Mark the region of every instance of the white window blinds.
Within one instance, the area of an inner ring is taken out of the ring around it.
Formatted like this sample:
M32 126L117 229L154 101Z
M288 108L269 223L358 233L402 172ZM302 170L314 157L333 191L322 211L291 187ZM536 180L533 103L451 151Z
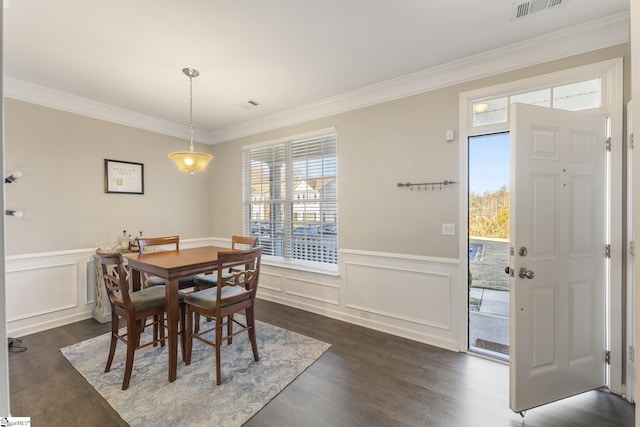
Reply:
M246 148L243 152L244 232L257 237L264 254L288 260L337 264L338 211L337 186L338 175L337 162L337 138L335 130L320 133Z

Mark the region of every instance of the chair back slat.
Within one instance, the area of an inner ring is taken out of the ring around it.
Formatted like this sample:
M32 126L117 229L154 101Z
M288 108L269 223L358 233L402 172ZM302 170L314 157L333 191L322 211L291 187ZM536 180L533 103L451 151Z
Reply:
M262 246L242 251L222 251L218 253L218 275L217 298L221 305L232 303L236 300L249 298L254 300L258 285L259 279L262 250ZM222 289L227 286L241 286L248 292L228 298L222 298ZM238 267L244 268L237 271ZM225 270L231 271L227 274Z
M237 235L232 235L232 249L248 249L256 247L258 239L257 237L253 237Z
M121 253L108 253L97 250L96 254L99 258L101 263L102 277L108 297L112 303L123 306L127 308L132 307L129 292L129 285L126 271Z
M139 247L140 254L143 254L144 252L148 252L148 248L153 246L170 245L174 245L174 249L177 250L179 249L179 236L168 236L164 237L138 237L137 239Z
M137 240L140 254L148 253L151 247L161 246L166 245L174 245L174 250L179 250L179 236L166 236L164 237L139 237L135 240ZM143 279L145 282L152 276L147 273L143 273Z

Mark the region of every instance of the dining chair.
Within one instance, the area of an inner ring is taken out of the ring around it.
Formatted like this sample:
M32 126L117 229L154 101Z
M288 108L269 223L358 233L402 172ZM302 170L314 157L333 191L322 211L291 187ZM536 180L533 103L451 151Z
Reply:
M215 347L216 355L216 384L221 385L221 345L225 339L230 346L233 337L247 331L255 361L259 361L256 334L254 312L254 303L259 280L262 250L260 246L242 251L222 251L218 253L218 265L217 272L220 279L217 286L192 293L186 296L184 300L187 320L186 327L186 335L185 364L190 365L194 338L208 345ZM194 329L201 315L213 320L214 325L202 331ZM240 320L232 315L244 310L245 320ZM223 275L223 272L235 267L242 268ZM211 332L215 333L212 340L209 336ZM226 328L226 336L222 334Z
M218 280L218 273L216 271L211 274L200 275L195 277L193 280L194 286L194 291L197 291L217 286ZM253 237L237 235L233 235L231 241L231 249L248 249L256 247L258 239L257 237Z
M161 249L160 246L168 246L173 248L173 250L179 250L179 236L167 236L165 237L138 237L137 240L139 248L139 253L142 254L150 252L150 248ZM151 287L159 285L165 285L166 283L165 279L155 276L146 276L144 282L144 287ZM184 289L194 287L194 279L198 276L191 276L179 279L179 289Z
M126 356L125 369L122 390L126 390L129 386L132 372L135 351L151 345L156 346L159 342L163 347L166 339L164 319L166 311L165 306L165 286L160 285L132 292L129 285L126 272L121 253L104 252L99 249L95 253L100 258L102 277L111 306L111 336L110 347L105 372L110 372L118 340L126 344ZM153 337L145 343L141 343L141 335L145 328L153 326ZM120 333L119 321L121 317L126 320L126 329L125 333ZM185 311L181 303L181 318L182 328L184 331ZM179 300L184 300L184 293L179 291ZM152 319L150 323L146 322L148 318ZM183 332L183 345L185 336Z

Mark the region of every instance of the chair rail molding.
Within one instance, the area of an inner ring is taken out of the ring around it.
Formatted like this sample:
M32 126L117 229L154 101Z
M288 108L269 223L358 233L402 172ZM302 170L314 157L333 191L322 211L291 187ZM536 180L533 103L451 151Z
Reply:
M71 250L15 255L5 257L6 271L6 286L7 328L8 336L19 337L97 316L96 320L101 321L110 320L110 314L101 312L99 317L94 309L96 305L108 305L108 301L97 304L96 298L102 295L96 291L95 267L92 259L96 248L84 248ZM231 247L230 239L198 238L181 240L180 245L185 248L210 245Z
M263 263L257 297L391 334L458 352L461 331L456 303L459 297L460 260L456 259L342 249L339 253L338 274L328 274ZM97 302L103 293L97 291L93 258L95 247L76 250L18 255L6 257L7 275L7 329L10 336L18 337L93 317L103 322L107 314L95 309L107 306L109 301ZM212 237L180 240L180 247L216 246L231 247L230 239Z

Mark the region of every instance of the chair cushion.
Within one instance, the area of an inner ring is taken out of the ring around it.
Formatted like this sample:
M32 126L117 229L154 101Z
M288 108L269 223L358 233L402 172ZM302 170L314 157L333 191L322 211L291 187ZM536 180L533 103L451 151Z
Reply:
M193 284L202 289L204 289L217 286L218 282L218 273L214 272L213 274L202 275L194 277ZM224 273L222 278L226 278L230 276L230 274Z
M152 276L145 280L145 287L148 288L156 286L165 285L166 283L165 279L157 276ZM197 276L190 276L183 278L179 279L179 289L189 288L194 286L194 281Z
M185 295L184 302L191 305L209 310L214 310L216 305L217 295L217 287L215 287ZM221 293L222 299L246 293L250 293L247 290L239 286L226 286L222 288Z
M137 311L144 311L157 308L164 306L166 298L166 290L164 285L160 285L149 288L147 288L131 293L130 296L131 301ZM180 301L184 300L186 294L179 290L178 295L179 302Z
M218 280L218 275L216 271L212 274L208 274L200 276L194 278L194 285L199 288L203 289L217 286Z

